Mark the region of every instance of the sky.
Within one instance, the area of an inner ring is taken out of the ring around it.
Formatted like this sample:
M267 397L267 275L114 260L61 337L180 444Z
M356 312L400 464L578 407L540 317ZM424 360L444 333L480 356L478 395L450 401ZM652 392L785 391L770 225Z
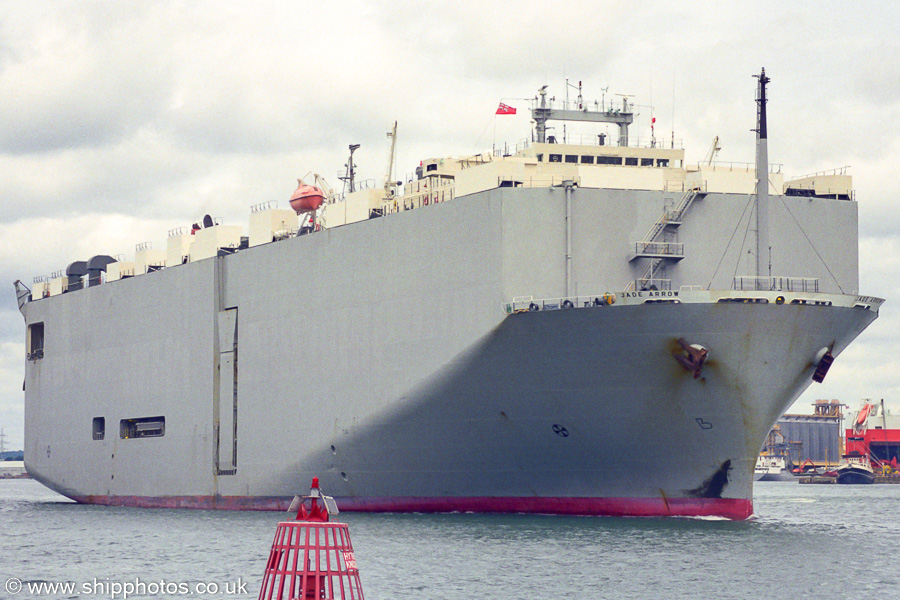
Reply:
M682 140L688 162L703 161L715 136L720 136L719 161L753 162L756 75L763 66L769 78L769 157L791 177L850 165L859 211L861 293L887 298L878 320L836 361L823 385L814 384L791 409L806 414L815 398L837 399L855 409L862 398L884 399L889 408L900 409L900 218L900 134L900 10L894 2L608 2L599 0L458 2L154 1L0 1L0 421L9 449L23 446L24 327L11 282L48 274L96 254L133 256L135 244L148 241L163 249L168 230L191 223L208 213L228 223L246 225L251 205L272 200L285 208L298 178L316 172L338 189L349 143L362 144L355 156L360 178L383 181L389 152L386 131L398 120L396 175L404 180L422 158L473 154L530 137L527 101L544 84L559 99L583 81L585 101L632 93L638 115L631 135L650 137L650 117L656 117L656 137ZM499 100L518 108L517 116L495 117Z

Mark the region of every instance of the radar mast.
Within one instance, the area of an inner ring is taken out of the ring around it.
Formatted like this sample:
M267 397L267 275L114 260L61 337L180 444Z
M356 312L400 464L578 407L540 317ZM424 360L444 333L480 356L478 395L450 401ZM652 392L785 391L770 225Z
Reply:
M579 109L569 109L567 105L562 108L554 108L552 104L553 100L548 101L546 97L547 84L539 89L539 97L535 97L533 101L532 116L536 124L536 143L546 143L546 124L548 120L605 123L612 123L617 125L619 129L618 146L628 146L628 126L634 121L633 104L629 102L628 96L622 95L622 101L621 108L615 108L611 105L608 111L605 107L605 102L602 110L589 110L582 104L582 85L579 80L578 89Z
M344 182L344 188L341 195L346 195L346 193L353 193L356 191L355 186L355 164L353 158L354 151L360 148L360 144L349 144L350 155L348 161L345 166L345 175L337 177Z

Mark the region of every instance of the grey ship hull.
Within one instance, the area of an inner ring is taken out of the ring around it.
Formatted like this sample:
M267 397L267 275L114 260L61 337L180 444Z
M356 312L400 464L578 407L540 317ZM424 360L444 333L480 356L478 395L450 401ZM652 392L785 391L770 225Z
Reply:
M45 355L26 367L26 461L29 472L48 486L79 501L116 505L280 509L314 475L345 510L468 510L633 515L718 515L741 519L751 515L753 469L759 447L772 424L810 382L817 351L829 347L836 356L876 317L876 311L828 302L827 306L716 302L715 297L682 293L680 304L644 304L636 297L609 306L509 314L502 309L516 295L565 296L565 245L560 190L510 189L486 192L447 203L276 243L26 304L26 323L44 323ZM646 223L633 220L633 214L652 216L662 201L662 193L576 190L573 194L573 283L575 290L594 294L617 289L634 274L619 251ZM855 205L802 199L793 210L837 212L823 244L855 248ZM724 217L740 215L748 197L723 194L697 209L693 223L701 232ZM710 349L710 359L697 380L674 360L679 337ZM124 421L164 416L164 436L124 438ZM681 268L682 281L714 281L715 252ZM843 251L829 269L854 279L855 254ZM91 423L101 417L105 424L103 439L91 439Z

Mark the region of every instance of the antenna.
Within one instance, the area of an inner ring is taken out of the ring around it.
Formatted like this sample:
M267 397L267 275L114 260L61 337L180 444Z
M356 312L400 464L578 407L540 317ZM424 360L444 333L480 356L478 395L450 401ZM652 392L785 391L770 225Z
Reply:
M4 429L0 428L0 454L4 453L5 451L5 438L7 437L5 434Z
M582 110L583 108L582 85L582 81L579 81L577 87L573 84L569 83L569 79L566 79L566 100L565 109L569 109L568 88L578 89L577 104L577 110Z
M675 76L673 71L672 90L672 119L671 142L671 148L674 149L674 132L675 110Z
M650 86L650 106L651 136L651 148L656 148L655 126L656 118L654 114L654 106L652 94L652 77L651 75Z

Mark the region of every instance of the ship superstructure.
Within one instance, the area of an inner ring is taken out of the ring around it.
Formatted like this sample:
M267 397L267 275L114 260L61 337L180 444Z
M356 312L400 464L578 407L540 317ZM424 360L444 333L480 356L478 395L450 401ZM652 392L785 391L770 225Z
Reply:
M719 515L745 519L752 511L752 481L757 452L772 424L811 382L825 377L830 363L877 315L880 299L858 295L857 212L849 176L844 171L789 179L758 155L759 165L685 164L681 148L634 144L628 135L629 107L554 107L542 89L531 112L539 127L534 140L509 153L423 160L413 179L380 187L355 184L348 161L346 195L324 191L314 218L265 205L253 208L247 237L240 227L215 223L171 232L165 252L140 247L133 262L99 257L71 265L64 275L17 290L27 327L26 396L26 461L32 475L78 501L112 504L238 508L282 508L300 481L317 474L347 510L460 510L645 515ZM545 122L555 119L612 122L620 129L617 141L550 139ZM765 73L761 73L758 97L758 137L765 140Z
M870 457L872 463L878 467L882 472L890 465L889 471L897 471L900 458L900 416L885 408L884 400L876 401L869 399L862 399L860 407L853 415L845 432L847 454L864 455Z

